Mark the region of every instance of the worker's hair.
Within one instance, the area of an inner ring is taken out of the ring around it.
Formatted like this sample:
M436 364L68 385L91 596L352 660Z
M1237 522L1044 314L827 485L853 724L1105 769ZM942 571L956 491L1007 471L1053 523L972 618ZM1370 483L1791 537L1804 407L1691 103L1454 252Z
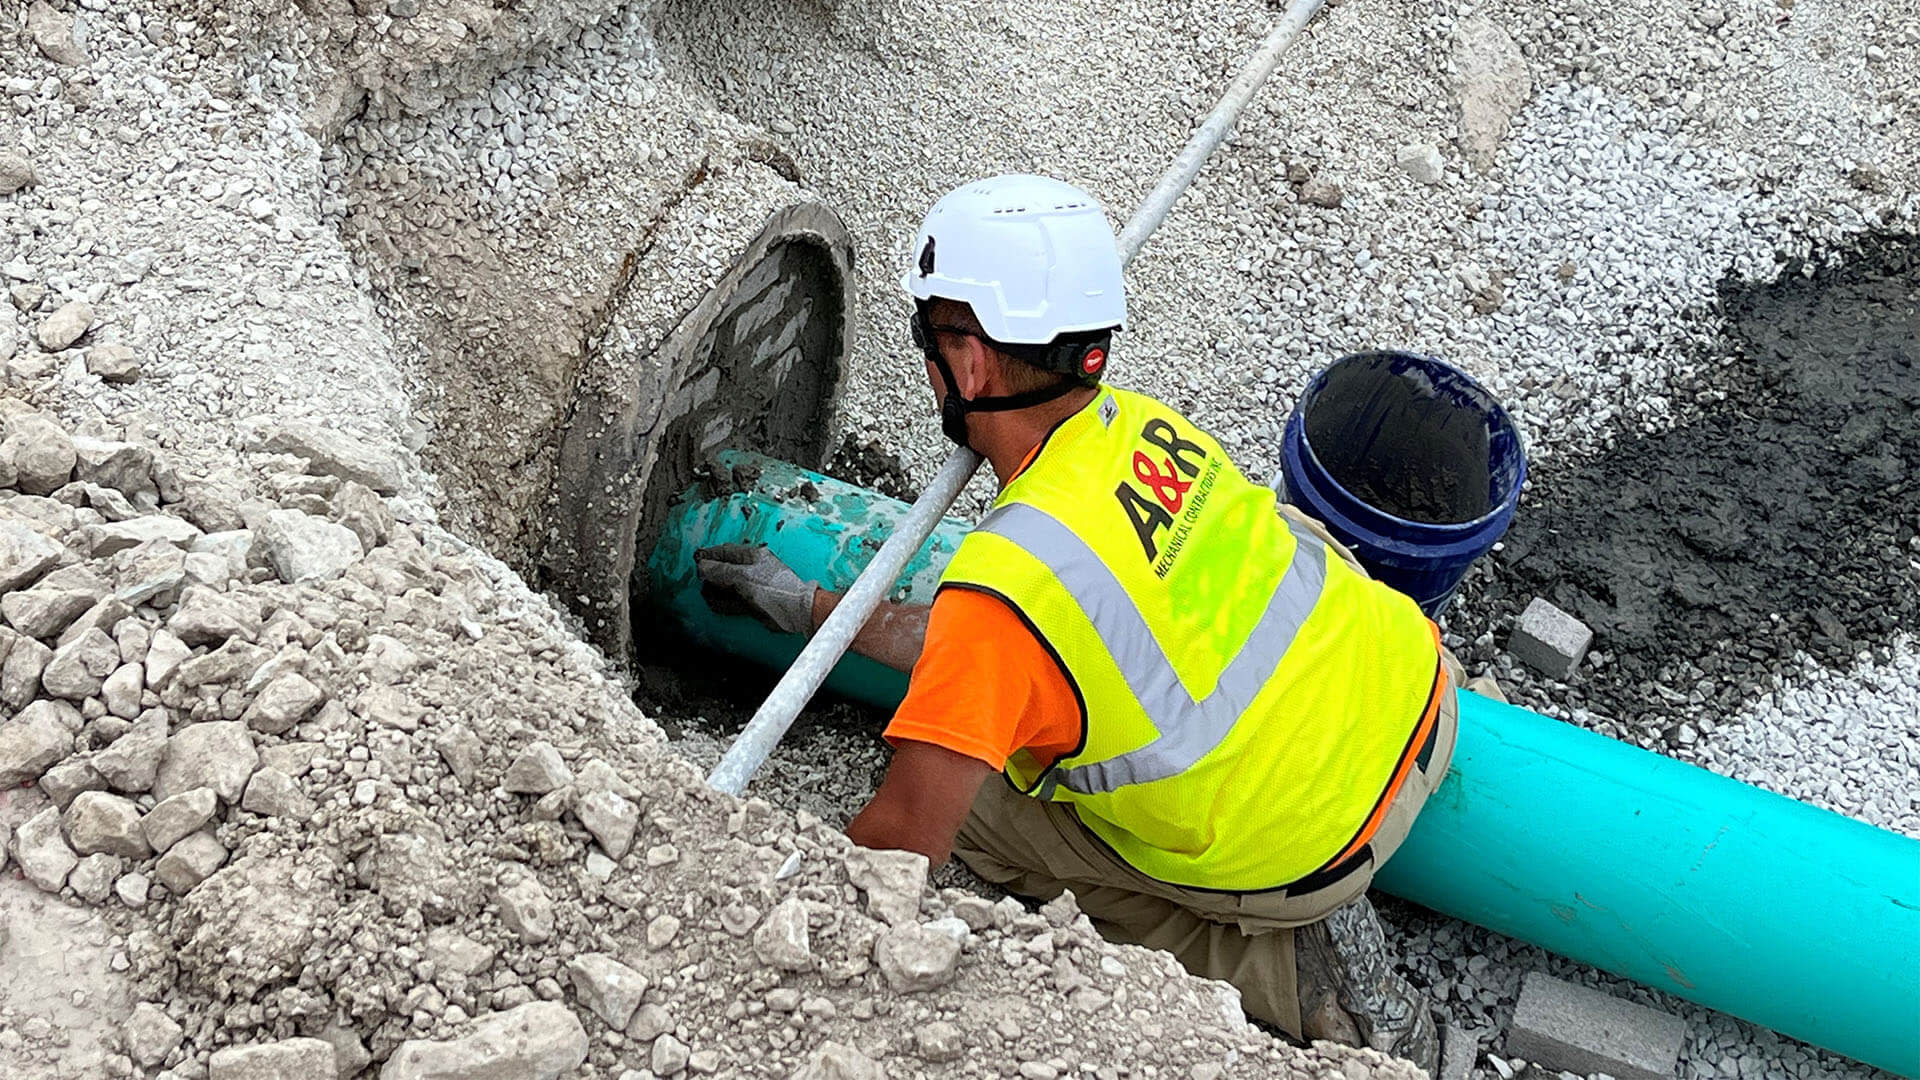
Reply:
M931 302L930 318L934 325L958 327L978 337L1000 362L1007 385L1007 393L1016 394L1051 386L1060 382L1064 376L1034 366L995 347L970 305L963 302L935 296Z

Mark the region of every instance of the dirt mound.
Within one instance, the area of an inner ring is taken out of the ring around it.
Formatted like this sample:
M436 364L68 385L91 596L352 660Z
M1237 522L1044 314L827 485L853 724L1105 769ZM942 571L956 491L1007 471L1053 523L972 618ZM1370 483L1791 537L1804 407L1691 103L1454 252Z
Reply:
M1920 629L1916 486L1920 484L1920 238L1873 239L1854 254L1785 266L1773 285L1723 290L1727 350L1709 380L1686 396L1699 404L1691 419L1656 433L1623 432L1605 454L1550 462L1541 471L1497 559L1501 572L1476 603L1511 617L1534 595L1544 595L1590 624L1609 663L1586 676L1579 692L1601 711L1630 720L1658 719L1676 701L1713 701L1732 708L1804 652L1840 667L1900 631Z

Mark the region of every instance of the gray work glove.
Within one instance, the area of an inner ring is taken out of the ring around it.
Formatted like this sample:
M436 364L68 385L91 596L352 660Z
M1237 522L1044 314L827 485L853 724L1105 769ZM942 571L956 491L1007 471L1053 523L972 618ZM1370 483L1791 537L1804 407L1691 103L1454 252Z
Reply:
M780 631L808 635L813 631L812 614L816 585L801 578L764 545L736 543L698 549L695 553L696 569L704 583L703 594L715 611L724 614L749 614Z

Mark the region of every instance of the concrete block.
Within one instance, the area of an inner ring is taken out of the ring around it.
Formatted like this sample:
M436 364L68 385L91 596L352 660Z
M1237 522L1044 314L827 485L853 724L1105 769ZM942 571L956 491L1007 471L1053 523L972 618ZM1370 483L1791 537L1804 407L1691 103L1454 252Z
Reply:
M1509 653L1522 662L1542 673L1561 681L1570 677L1586 654L1593 640L1593 632L1584 623L1542 598L1535 597L1528 605L1511 635L1507 647Z
M1506 1044L1506 1053L1549 1068L1586 1076L1602 1072L1620 1080L1665 1080L1673 1075L1686 1031L1685 1023L1677 1017L1536 972L1526 974Z

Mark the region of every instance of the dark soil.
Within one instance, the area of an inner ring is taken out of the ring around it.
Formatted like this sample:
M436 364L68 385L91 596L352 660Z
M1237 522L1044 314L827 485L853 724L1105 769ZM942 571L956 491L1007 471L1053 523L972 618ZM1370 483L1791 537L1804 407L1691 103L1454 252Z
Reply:
M850 435L843 438L823 471L829 476L862 486L893 498L910 503L916 500L919 493L900 458L884 446Z
M1305 423L1307 441L1333 480L1366 504L1403 519L1434 525L1473 521L1492 509L1488 427L1481 414L1462 403L1456 395L1441 391L1419 370L1395 374L1393 361L1383 353L1351 357L1330 369L1308 408Z
M1920 629L1920 546L1920 237L1871 240L1839 264L1806 274L1800 264L1787 265L1775 285L1723 288L1720 301L1729 326L1724 361L1708 386L1675 399L1711 401L1694 420L1653 435L1623 432L1609 451L1594 457L1546 462L1505 541L1454 620L1468 638L1515 615L1538 594L1590 624L1610 663L1580 675L1567 703L1642 725L1657 722L1679 702L1738 704L1800 650L1838 667L1899 631Z
M742 730L776 684L781 674L703 647L687 645L657 659L663 662L636 666L634 701L672 737L678 737L690 727L727 739ZM876 741L889 716L881 711L823 690L801 713L792 731L803 732L815 725L834 730L874 732Z

